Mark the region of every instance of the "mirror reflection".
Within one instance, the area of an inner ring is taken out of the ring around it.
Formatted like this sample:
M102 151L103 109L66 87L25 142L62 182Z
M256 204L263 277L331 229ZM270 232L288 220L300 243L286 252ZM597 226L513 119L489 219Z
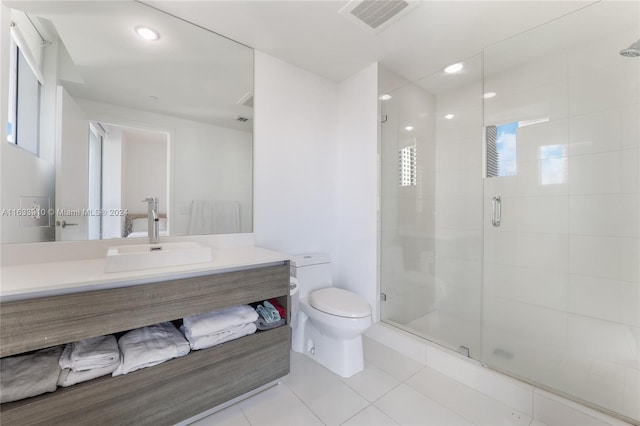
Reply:
M3 78L9 90L3 93L3 114L7 119L1 151L3 176L2 185L2 243L147 237L147 205L144 198L159 197L160 236L252 232L252 180L253 50L145 5L131 1L57 2L5 1L3 5L3 28L10 28L10 36L2 41Z

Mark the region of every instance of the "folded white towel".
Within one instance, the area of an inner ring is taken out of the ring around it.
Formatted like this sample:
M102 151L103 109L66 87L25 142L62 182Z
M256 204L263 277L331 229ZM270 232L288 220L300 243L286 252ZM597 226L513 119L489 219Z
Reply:
M252 323L258 319L258 314L250 305L238 305L231 307L183 318L183 322L185 333L193 337L210 335L237 326Z
M120 353L116 338L112 335L94 337L71 343L66 345L60 358L59 364L62 369L70 369L76 372L111 366L118 362L120 358Z
M257 328L255 323L249 323L233 327L229 329L208 335L194 337L189 335L185 332L186 335L192 350L204 349L254 333ZM184 326L180 328L184 332Z
M3 403L22 399L38 395L43 393L56 391L57 381L61 370L58 363L62 350L62 346L56 346L56 347L44 349L27 355L13 356L0 359L0 402Z
M120 338L118 342L122 356L121 362L117 369L111 374L114 376L122 375L143 368L159 364L173 358L183 356L189 353L190 349L189 343L185 339L178 329L170 322L166 322L159 324L133 330L127 333Z
M119 359L111 365L82 371L74 371L68 368L63 369L58 379L58 386L63 387L67 387L79 383L110 374L121 364Z

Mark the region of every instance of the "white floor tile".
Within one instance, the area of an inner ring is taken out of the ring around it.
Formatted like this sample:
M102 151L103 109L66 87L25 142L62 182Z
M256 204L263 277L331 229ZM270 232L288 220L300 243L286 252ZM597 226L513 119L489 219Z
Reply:
M530 426L547 426L546 424L539 421L535 419L533 419L529 425Z
M389 374L370 363L365 361L364 370L349 378L341 378L342 381L370 402L373 402L400 384L400 381Z
M454 380L430 368L426 367L408 380L406 384L424 395L478 425L518 425L525 426L530 423L531 417L507 406L468 386Z
M341 378L316 362L305 356L296 363L291 365L291 373L285 377L284 382L291 391L295 393L302 402L313 411L322 422L329 425L340 424L353 416L367 406L369 402L354 390L342 382Z
M237 404L236 404L190 424L192 426L250 426L250 424Z
M370 405L343 424L343 426L388 426L399 425L396 422L374 406Z
M239 403L240 408L252 426L265 425L283 426L286 425L298 426L303 425L322 425L323 423L285 384L275 386Z
M472 425L469 421L406 385L402 384L378 400L374 405L391 418L401 425L422 425L426 426L433 425L441 426L448 425Z
M309 401L322 396L331 389L337 388L343 383L338 376L315 361L305 356L296 363L290 366L290 374L285 377L282 381L303 401Z
M325 389L322 395L311 399L302 399L305 405L307 405L325 425L339 425L349 419L369 405L369 402L352 389L343 383L341 383L337 386L329 389Z
M557 401L553 398L549 397L538 392L534 392L534 418L549 425L582 426L604 426L606 423L588 415L577 411Z

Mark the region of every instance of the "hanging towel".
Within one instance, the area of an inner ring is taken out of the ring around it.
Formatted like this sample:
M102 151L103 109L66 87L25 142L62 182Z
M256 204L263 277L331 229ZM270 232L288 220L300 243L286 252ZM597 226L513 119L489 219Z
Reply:
M58 386L63 387L67 387L79 383L87 381L113 373L120 364L120 360L119 359L111 365L82 371L74 371L68 368L63 369L58 379Z
M177 328L170 322L167 322L133 330L125 334L117 341L122 355L121 363L112 375L116 376L129 373L139 369L156 365L173 358L183 356L189 353L190 349L189 344Z
M244 324L237 326L215 333L207 335L195 336L187 336L190 346L192 350L198 350L207 348L245 336L254 333L257 329L256 323L252 323ZM180 329L187 335L183 325Z
M268 330L274 328L279 327L285 324L285 319L280 319L280 320L269 323L267 323L261 316L255 323L257 327L258 330Z
M188 235L239 233L240 231L240 203L233 201L195 200L191 203Z
M4 403L34 396L44 393L55 391L61 370L58 362L62 351L62 346L44 349L27 355L12 356L0 359L0 402Z
M64 349L59 361L61 369L70 369L76 372L111 366L120 361L120 353L116 338L112 335L106 336L98 336L67 344Z
M259 317L257 313L250 305L239 305L192 316L186 317L183 320L185 335L192 337L210 335L237 326L252 323Z

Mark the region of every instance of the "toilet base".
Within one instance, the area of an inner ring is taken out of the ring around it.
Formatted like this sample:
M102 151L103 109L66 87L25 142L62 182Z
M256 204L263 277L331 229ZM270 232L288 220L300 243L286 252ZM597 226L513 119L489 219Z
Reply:
M363 346L361 333L352 338L337 338L323 333L315 327L306 314L300 311L297 326L293 331L292 336L292 349L293 351L305 354L333 372L345 378L350 377L363 370L364 366Z

